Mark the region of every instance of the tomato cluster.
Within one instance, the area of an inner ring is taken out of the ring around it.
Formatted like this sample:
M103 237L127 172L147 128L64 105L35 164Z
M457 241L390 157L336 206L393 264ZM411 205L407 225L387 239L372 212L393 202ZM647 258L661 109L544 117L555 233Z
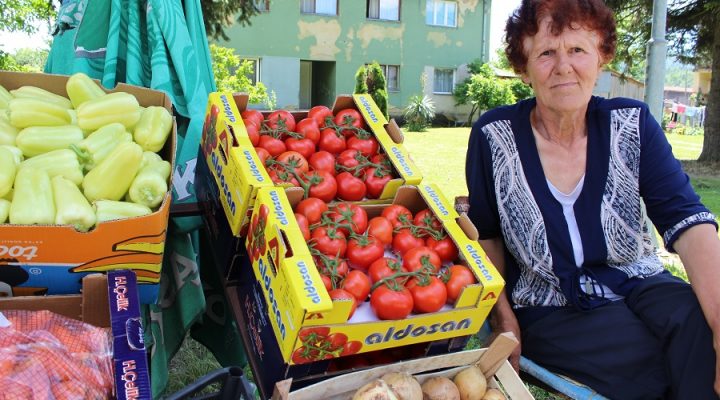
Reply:
M368 198L378 198L388 182L394 178L394 171L386 154L381 152L379 144L373 134L367 131L363 118L356 109L350 108L341 110L335 114L326 106L316 106L309 110L307 117L296 122L294 115L285 110L274 111L265 117L258 110L246 110L241 113L249 138L272 180L276 184L302 187L307 197L316 197L328 202L335 200L358 201Z
M466 266L457 264L458 249L429 208L414 214L403 205L390 205L385 207L380 215L370 218L363 206L345 202L340 202L329 204L318 198L310 197L299 202L294 209L295 216L331 299L352 301L351 317L358 305L368 300L373 311L379 319L388 320L403 319L411 313L430 313L438 311L446 304L453 304L464 287L476 282L474 274Z
M259 208L258 212L254 214L249 226L247 235L246 246L251 263L259 259L262 254L264 254L267 248L267 242L265 238L265 227L267 222L267 218L269 214L269 208L266 204L262 204Z
M330 327L317 326L319 327L308 327L300 330L299 335L302 345L294 351L291 358L294 364L300 364L355 354L363 347L361 341L348 341L348 336L340 332L330 333Z

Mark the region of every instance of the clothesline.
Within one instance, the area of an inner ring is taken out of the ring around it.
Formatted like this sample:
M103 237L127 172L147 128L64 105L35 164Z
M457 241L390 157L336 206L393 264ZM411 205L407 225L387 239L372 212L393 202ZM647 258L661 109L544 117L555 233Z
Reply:
M677 103L673 101L669 105L669 110L671 113L671 121L694 127L702 127L704 124L706 106L695 107L686 105L681 103Z

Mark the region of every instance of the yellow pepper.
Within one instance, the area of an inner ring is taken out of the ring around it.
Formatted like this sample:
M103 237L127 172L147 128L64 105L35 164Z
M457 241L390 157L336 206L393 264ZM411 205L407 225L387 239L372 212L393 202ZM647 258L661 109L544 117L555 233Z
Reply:
M126 142L120 144L104 159L94 168L85 175L82 183L83 191L88 200L92 202L103 199L108 200L120 200L127 192L139 169L142 159L142 150L139 145L133 142Z
M0 148L3 148L8 150L13 154L16 165L20 164L24 159L24 158L23 154L21 150L15 146L11 145L0 145Z
M85 232L91 229L95 225L96 219L96 213L78 187L72 182L58 175L52 178L51 182L56 209L55 224L62 225L72 225L78 231Z
M72 108L72 104L69 99L65 97L35 86L23 86L21 87L10 91L15 98L28 98L41 100L45 102L54 104L65 109Z
M151 214L152 210L146 206L130 202L123 201L99 200L93 203L96 213L97 219L97 223L110 220L122 219L136 217Z
M44 171L32 168L25 168L18 171L15 181L14 193L9 212L9 220L11 224L53 224L55 219L55 206L53 197L51 181L47 173Z
M14 96L1 85L0 86L0 108L5 109L8 107L8 103L13 97Z
M9 150L1 146L0 147L0 197L4 196L12 189L17 171L17 165L15 155Z
M11 203L10 201L3 198L0 198L0 224L3 224L7 222L10 207Z
M78 185L82 184L83 178L83 172L75 152L69 149L62 149L52 151L27 159L20 163L18 169L31 168L45 171L51 178L60 175Z
M66 84L66 90L73 106L76 109L82 104L87 101L101 97L105 95L105 91L101 89L99 85L88 76L82 72L78 72L72 75L71 75Z
M142 110L136 98L131 94L123 92L115 92L91 100L87 100L77 108L78 125L84 130L95 130L105 125L115 122L121 123L127 128L133 128L140 118Z
M18 133L18 129L2 120L0 120L0 144L5 145L15 145L16 137Z
M114 149L121 143L132 141L132 135L126 131L124 125L117 123L110 123L93 132L84 139L75 145L69 147L78 154L78 158L86 171L89 171L102 161Z
M66 125L71 123L71 118L68 109L52 103L35 98L13 98L8 105L10 124L17 128L24 128L32 126L51 126Z
M162 160L160 161L152 162L142 168L133 181L128 192L128 197L132 202L145 205L151 208L157 207L162 201L168 190L167 181L169 177L171 169L171 164L166 161Z
M143 157L141 167L141 169L148 165L149 164L155 162L162 161L162 157L158 154L154 152L150 151L144 151L143 153Z
M172 117L166 108L158 106L149 106L143 112L141 117L134 130L133 138L136 143L140 144L143 150L157 152L162 149L172 128Z
M62 126L36 126L24 128L18 134L15 141L16 146L21 149L24 155L28 157L32 157L54 150L69 148L71 145L79 143L84 138L82 130L78 126L72 125L66 125Z

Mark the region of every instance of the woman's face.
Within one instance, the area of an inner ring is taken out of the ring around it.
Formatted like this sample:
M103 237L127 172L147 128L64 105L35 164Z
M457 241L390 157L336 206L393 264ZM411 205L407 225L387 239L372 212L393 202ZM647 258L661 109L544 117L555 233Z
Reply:
M539 25L540 29L537 34L524 40L524 48L528 58L526 70L522 77L525 82L531 84L535 92L538 104L556 112L571 112L584 109L587 105L590 98L603 62L599 49L599 38L596 33L582 28L578 29L566 29L559 35L553 35L550 31L550 18L544 18Z

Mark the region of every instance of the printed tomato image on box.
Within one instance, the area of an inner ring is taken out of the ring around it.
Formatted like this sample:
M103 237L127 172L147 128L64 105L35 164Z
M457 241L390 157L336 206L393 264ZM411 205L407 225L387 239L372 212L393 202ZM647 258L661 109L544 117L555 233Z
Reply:
M82 277L92 272L105 272L118 269L133 269L137 275L141 302L154 303L157 299L171 199L171 172L174 164L176 128L169 97L162 92L120 83L109 92L81 72L70 76L0 71L0 102L5 103L6 118L0 118L0 162L3 172L0 184L0 296L11 296L76 293L80 290Z
M475 239L476 232L467 217L458 215L434 184L416 186L403 186L398 189L391 204L318 203L312 199L303 199L302 190L265 187L259 191L252 216L246 244L255 277L262 287L268 315L285 362L300 364L389 348L474 334L479 330L505 284Z

